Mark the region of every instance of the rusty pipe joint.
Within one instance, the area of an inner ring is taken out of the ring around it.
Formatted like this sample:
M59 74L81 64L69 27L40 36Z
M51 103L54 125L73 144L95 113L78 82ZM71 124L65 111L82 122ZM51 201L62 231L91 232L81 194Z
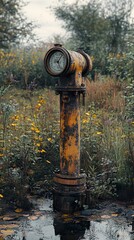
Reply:
M87 76L89 72L92 68L92 62L90 56L83 51L80 50L79 52L71 51L67 50L60 45L56 44L53 48L49 49L45 56L44 60L44 64L45 68L48 73L49 74L54 77L60 77L61 81L59 85L64 86L82 87L83 81L83 77ZM64 83L68 82L67 83L67 84Z

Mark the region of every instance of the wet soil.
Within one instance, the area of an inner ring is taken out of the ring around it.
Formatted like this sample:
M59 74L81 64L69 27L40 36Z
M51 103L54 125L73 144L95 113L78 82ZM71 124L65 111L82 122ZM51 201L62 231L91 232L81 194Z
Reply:
M134 205L126 205L126 203L116 202L117 203L108 202L104 202L97 205L95 209L88 209L86 205L84 211L77 212L72 215L59 213L54 212L52 206L52 200L43 198L37 199L35 198L31 200L34 205L34 209L29 212L23 211L23 209L15 209L15 211L9 211L5 214L0 216L0 240L65 240L85 240L83 239L92 240L134 240Z

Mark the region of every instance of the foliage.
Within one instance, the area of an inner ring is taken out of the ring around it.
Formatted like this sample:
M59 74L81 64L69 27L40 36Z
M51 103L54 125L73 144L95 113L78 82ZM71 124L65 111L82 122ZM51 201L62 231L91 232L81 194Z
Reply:
M57 111L55 114L55 105L54 107L55 98L49 90L32 93L30 91L24 92L17 90L15 91L10 89L10 97L6 94L1 97L1 153L0 155L2 159L1 164L1 180L0 184L3 191L3 195L18 206L23 208L24 197L26 197L27 191L34 191L39 183L37 182L42 182L44 186L44 193L48 192L48 187L50 191L50 180L52 180L52 174L57 164L58 154L57 140L59 137L59 125L57 121ZM50 124L51 119L53 116L53 112L55 115L55 120Z
M133 49L129 50L133 42L133 25L130 20L131 13L132 9L132 1L128 1L124 0L118 1L112 0L108 2L101 4L95 0L91 0L84 4L79 4L77 0L75 4L62 4L55 9L56 16L64 22L64 26L70 33L71 39L70 43L71 43L73 49L77 49L81 48L85 50L88 54L92 56L94 60L93 63L93 72L98 72L106 75L111 74L111 69L112 65L117 71L116 62L122 67L119 70L121 79L123 76L129 77L129 75L123 75L128 73L128 70L124 70L123 68L126 63L131 73L133 70L129 56L129 53L133 54ZM126 60L122 58L122 62L118 62L118 56L125 56L127 54ZM114 56L114 64L109 57L110 55ZM123 69L122 76L121 73L122 68Z
M1 90L1 148L1 178L0 183L2 196L8 199L18 206L23 208L24 197L28 192L41 194L45 194L51 191L52 187L52 181L53 173L59 166L59 110L58 97L56 97L52 90L24 90L14 89L11 85L10 88ZM113 80L103 79L103 81L91 82L89 86L86 109L83 108L81 112L81 168L87 173L87 184L90 196L92 202L101 199L115 195L115 187L117 183L129 185L133 184L134 162L133 137L133 119L126 118L126 114L125 103L123 99L123 88ZM118 101L114 101L117 96Z
M122 81L126 81L127 80L129 84L129 82L132 78L133 79L134 74L134 70L133 66L134 62L134 52L130 51L129 53L119 54L120 53L116 54L110 53L108 57L107 58L107 63L106 68L107 66L107 72L116 79L122 79Z
M22 5L23 2L18 0L6 1L8 0L1 0L0 3L1 22L0 31L0 48L4 49L7 48L11 47L11 44L20 42L22 39L23 38L27 39L26 38L29 34L31 37L31 32L33 27L31 23L27 22L21 11Z
M133 34L133 27L132 27L130 19L131 19L131 15L133 7L133 2L130 0L131 1L125 0L111 0L107 2L106 1L105 12L108 23L107 36L107 43L108 51L113 53L116 54L120 53L122 54L127 51L128 44L130 44L129 40Z
M88 112L86 111L83 116L82 124L81 145L81 158L82 166L85 171L87 175L87 179L89 192L91 200L92 201L99 198L103 199L116 193L115 188L116 184L119 183L129 185L133 185L133 175L134 171L133 156L134 152L133 145L133 139L134 137L132 132L133 126L133 122L124 121L124 117L117 115L113 113L109 113L104 110L96 110L93 105L91 105Z
M38 86L51 86L55 83L55 79L53 82L53 78L49 76L48 75L45 71L43 64L43 61L47 47L43 45L43 46L39 48L35 47L29 47L18 49L13 49L7 52L8 51L1 50L0 53L0 58L1 64L0 71L1 69L0 80L0 84L1 86L6 85L13 84L19 87L24 88L34 89Z
M132 80L126 87L125 91L124 95L125 93L126 107L126 118L129 120L134 119L134 80Z

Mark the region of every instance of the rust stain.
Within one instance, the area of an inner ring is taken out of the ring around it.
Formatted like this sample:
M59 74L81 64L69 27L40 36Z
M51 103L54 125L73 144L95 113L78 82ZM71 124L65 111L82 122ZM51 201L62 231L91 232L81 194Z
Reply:
M73 136L69 136L65 143L63 147L61 145L61 159L62 161L60 163L61 171L65 171L64 170L68 172L68 174L78 174L79 170L80 153L79 147L80 149L80 143L78 139L77 141L76 134Z
M71 127L77 124L79 115L79 112L76 110L75 110L70 114L72 115L68 116L68 126Z
M75 174L73 175L79 174L80 168L80 117L79 100L79 96L75 96L72 92L69 96L70 98L70 102L68 103L63 102L61 97L61 114L60 119L61 117L60 125L61 129L60 138L60 168L62 173L65 174Z
M70 69L71 72L75 72L75 86L80 87L83 81L82 72L84 68L85 65L86 67L86 61L84 57L82 57L84 56L76 52L72 51L70 53L72 59L72 63Z

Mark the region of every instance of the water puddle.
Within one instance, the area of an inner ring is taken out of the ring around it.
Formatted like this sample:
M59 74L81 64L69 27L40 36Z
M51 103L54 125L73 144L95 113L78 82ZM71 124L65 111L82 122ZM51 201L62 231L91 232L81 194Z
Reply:
M54 213L52 207L52 201L47 199L40 199L36 201L38 207L39 208L27 214L26 213L21 215L18 221L7 222L7 221L0 222L1 226L8 223L6 231L13 229L13 233L7 234L7 236L1 235L0 240L61 240L85 240L83 239L90 240L134 240L134 234L132 230L132 226L131 222L128 222L127 219L121 216L117 216L117 214L110 215L103 215L97 216L93 215L89 216L84 216L78 213L72 216L67 214L62 214ZM10 226L12 223L12 229Z

